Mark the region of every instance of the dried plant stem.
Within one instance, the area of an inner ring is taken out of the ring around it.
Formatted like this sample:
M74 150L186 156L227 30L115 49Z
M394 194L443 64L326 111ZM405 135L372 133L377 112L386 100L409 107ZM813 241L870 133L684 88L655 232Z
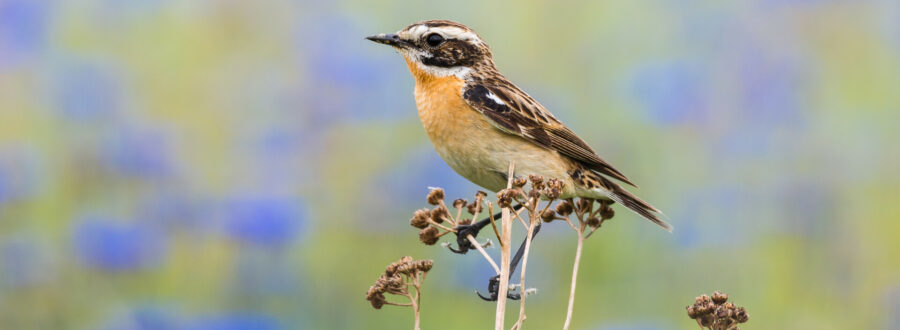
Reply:
M491 223L493 230L495 234L498 239L502 236L501 235L496 225L496 222L494 216L493 204L489 202L488 201L489 215L490 223ZM501 247L501 249L504 245L504 244L501 240L499 243Z
M510 213L510 209L504 207L502 210L501 225L502 223L502 237L498 238L502 245L501 252L501 266L496 313L495 318L495 330L504 330L505 313L509 283L511 251L511 241L512 217ZM511 188L515 170L515 164L512 160L509 165L508 178L508 183L507 188Z
M469 241L483 256L490 264L498 275L502 272L493 259L486 252L480 243L471 235L467 235L466 237Z
M516 325L513 327L516 329L521 329L523 323L526 318L525 311L525 302L526 298L525 291L526 290L525 283L525 277L531 242L533 235L535 226L538 220L536 221L534 216L532 216L528 230L525 244L525 248L522 260L522 264L520 272L520 291L521 295L519 315Z
M407 293L406 296L410 299L412 308L413 308L415 320L414 327L415 330L420 330L420 317L419 302L418 300L419 296L418 287L415 288L417 292L415 297L413 297L411 293Z
M583 221L582 225L576 230L578 237L577 245L574 263L569 297L566 318L563 329L565 330L569 329L573 313L575 293L576 289L577 277L583 245L585 238L583 234L584 228Z

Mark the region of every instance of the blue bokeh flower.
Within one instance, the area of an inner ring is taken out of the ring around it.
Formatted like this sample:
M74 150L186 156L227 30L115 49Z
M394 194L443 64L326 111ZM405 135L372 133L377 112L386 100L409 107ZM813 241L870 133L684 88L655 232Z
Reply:
M637 72L634 78L633 87L634 98L638 100L651 120L661 124L676 124L704 119L706 110L706 97L703 91L707 88L704 72L695 66L679 61L674 61L669 63L654 64L644 68Z
M271 330L280 328L278 320L272 316L259 313L247 312L234 312L220 315L201 318L189 324L186 328L190 330Z
M301 231L305 223L305 210L301 201L282 197L242 197L228 203L226 209L228 213L226 217L226 231L232 237L244 242L266 246L282 246L291 242Z
M44 47L47 27L47 11L46 4L41 1L19 0L0 1L0 69L18 64L24 60L32 57Z
M72 238L74 251L79 259L87 265L105 271L129 271L146 269L159 263L165 254L166 242L164 235L153 227L142 223L121 221L107 218L95 217L90 217L77 222L72 231Z

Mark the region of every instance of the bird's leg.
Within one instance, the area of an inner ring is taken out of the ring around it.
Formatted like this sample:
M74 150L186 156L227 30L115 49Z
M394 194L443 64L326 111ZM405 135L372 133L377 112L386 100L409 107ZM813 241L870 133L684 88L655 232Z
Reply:
M476 238L481 229L490 224L491 220L490 217L468 225L460 225L455 228L456 232L458 249L454 249L452 246L448 248L453 252L459 254L466 254L469 249L473 249L474 247L466 236L470 235L474 238ZM498 219L502 216L502 211L492 216L494 219ZM516 211L522 207L520 203L512 208Z
M499 285L499 275L495 275L490 278L488 288L490 296L486 297L477 292L478 296L487 301L495 301L498 299ZM516 270L517 267L523 256L527 240L527 237L521 244L512 260L511 260L509 276L511 279ZM507 298L514 300L519 300L522 296L518 293L508 293ZM534 228L532 235L532 242L540 230L542 224L537 224Z

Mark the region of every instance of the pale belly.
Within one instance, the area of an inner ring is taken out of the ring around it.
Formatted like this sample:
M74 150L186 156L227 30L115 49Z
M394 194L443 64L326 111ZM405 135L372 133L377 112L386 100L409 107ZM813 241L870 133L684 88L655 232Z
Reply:
M573 164L555 151L535 145L518 136L503 132L493 126L479 113L470 109L463 109L451 120L435 122L423 118L423 123L436 151L451 168L463 177L480 186L492 191L497 191L506 188L510 161L515 163L515 177L535 175L563 180L565 184L564 195L572 195L576 191L568 171L573 170Z
M554 151L536 146L519 137L508 134L491 127L480 127L477 132L473 129L454 134L453 138L457 143L444 145L435 143L435 149L450 167L459 174L474 183L492 191L499 191L507 186L507 179L510 162L514 163L516 177L526 176L534 174L548 178L555 178L566 181L566 186L571 188L572 184L570 176L567 172L569 165Z

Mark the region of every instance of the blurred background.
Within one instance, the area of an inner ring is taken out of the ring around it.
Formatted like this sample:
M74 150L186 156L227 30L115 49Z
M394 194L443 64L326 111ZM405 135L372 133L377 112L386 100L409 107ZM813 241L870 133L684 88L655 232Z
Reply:
M471 198L477 188L452 172L434 152L414 112L413 82L399 54L363 39L365 35L396 31L417 20L439 18L458 20L474 28L492 47L500 70L549 108L607 159L641 186L636 192L666 212L676 229L671 235L623 210L586 243L573 325L580 329L697 329L683 310L697 295L722 289L751 313L746 329L900 329L900 15L900 2L890 1L565 1L351 1L0 0L0 329L410 329L412 310L392 307L374 311L363 295L387 264L404 255L436 261L423 291L423 326L427 329L490 328L495 306L477 299L474 289L485 290L491 268L477 255L454 256L439 246L422 246L408 220L413 210L423 207L428 185L445 187L449 199ZM527 327L538 330L562 326L575 241L573 231L559 223L545 227L532 252L527 284L541 290L529 300Z

